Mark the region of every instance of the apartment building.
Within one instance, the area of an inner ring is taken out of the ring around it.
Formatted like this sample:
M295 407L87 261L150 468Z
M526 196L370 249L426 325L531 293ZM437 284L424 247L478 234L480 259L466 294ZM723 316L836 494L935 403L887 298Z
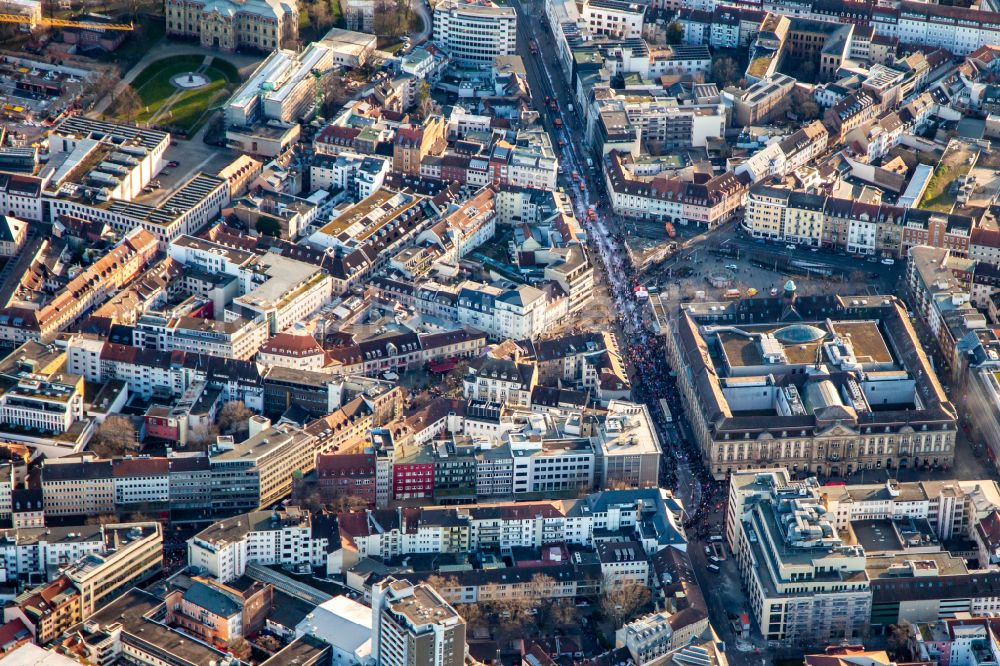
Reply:
M655 488L633 490L603 491L589 494L579 500L532 502L489 502L451 507L433 507L341 513L337 518L343 545L341 551L333 555L341 567L348 568L363 557L392 557L409 554L432 553L463 553L489 548L539 548L546 544L562 542L595 547L595 534L616 532L639 542L647 553L654 553L668 547L686 543L683 528L683 509L668 491Z
M80 611L82 617L86 617L104 606L127 590L158 574L162 570L163 544L162 526L158 523L128 523L104 525L105 548L102 552L85 555L63 570L63 574L80 593Z
M172 316L166 313L150 313L140 315L133 328L133 344L137 347L167 352L182 351L234 359L245 360L251 358L268 339L268 327L266 319L262 316L253 320L237 317L224 321L192 316Z
M233 300L232 311L255 323L259 319L265 320L269 335L275 335L306 319L329 301L333 282L331 277L322 271L318 266L274 253L268 253L258 258L255 264L252 284L246 292Z
M611 400L607 407L607 414L597 433L599 442L598 455L599 473L598 480L601 488L626 487L641 488L656 487L659 482L659 467L662 451L658 435L647 405L620 400Z
M739 127L746 127L765 123L784 110L786 103L794 88L797 80L780 72L752 84L738 94L724 93L732 97L733 107L733 125Z
M256 360L258 364L266 367L271 366L277 366L295 370L319 371L327 365L330 360L326 351L305 327L294 326L291 330L279 333L262 343L257 351Z
M276 511L256 511L224 519L206 528L188 540L188 565L197 567L214 577L221 583L228 583L244 575L248 564L301 566L326 566L327 554L336 545L329 541L335 536L327 519L321 515L314 515L295 506L289 506Z
M414 175L419 174L422 160L428 155L441 153L445 149L447 132L447 121L438 115L430 118L423 124L419 126L414 125L397 128L393 145L393 161L392 166L394 171Z
M388 158L344 152L335 156L317 155L310 167L310 182L313 188L326 190L341 189L348 193L355 200L365 199L382 187L386 176L391 169L392 163Z
M646 587L649 583L650 577L650 568L647 554L640 543L633 541L603 541L596 544L597 555L600 562L604 589L634 585Z
M321 454L317 456L316 469L318 489L323 502L331 502L338 498L356 498L374 508L376 501L376 457L374 453L362 453L350 454L343 453L339 454Z
M4 623L20 620L30 632L34 642L39 645L47 645L81 620L81 595L66 576L60 576L52 581L24 591L14 599L13 604L5 606L3 610Z
M0 377L0 421L16 427L57 434L66 432L78 421L83 420L83 389L82 376L64 374L54 374L43 380L36 375L17 377L6 375Z
M633 158L624 152L612 151L607 154L604 171L606 184L614 212L628 218L661 220L665 222L685 224L692 223L711 228L730 220L744 203L747 189L752 182L749 174L729 172L714 177L703 183L697 183L658 173L651 175L640 174Z
M115 485L111 460L100 460L92 455L83 455L79 459L71 458L46 459L42 466L41 483L46 513L53 516L66 515L94 515L109 514L115 512Z
M629 91L629 95L605 95L598 99L588 117L587 141L604 153L615 148L615 137L625 128L634 132L637 140L632 153L636 155L639 143L655 144L664 149L676 149L692 147L704 147L710 139L720 138L724 135L726 120L726 110L722 104L686 104L673 97L656 96L642 91Z
M238 638L252 635L264 629L266 617L274 604L274 586L256 581L248 585L229 586L213 578L193 576L191 585L185 589L172 589L165 596L167 611L166 624L181 629L220 650L228 650L230 643Z
M486 355L473 360L469 365L469 373L463 380L463 394L466 399L487 402L502 403L512 407L529 407L531 403L531 393L537 381L535 365L528 363L520 363L511 359L497 358L491 355Z
M744 586L748 591L751 614L766 639L824 643L860 639L867 631L872 605L872 594L863 547L843 543L826 515L817 488L801 486L790 488L777 487L766 497L752 498L741 519L743 523L737 555Z
M744 226L755 237L810 246L844 250L852 254L905 258L915 246L928 245L950 251L953 256L961 257L969 254L972 220L968 216L942 213L885 204L871 204L761 184L756 184L748 190Z
M0 339L10 343L19 344L27 340L34 340L47 343L52 341L60 332L73 323L83 314L101 304L111 295L143 272L157 252L157 242L153 235L142 229L130 229L130 233L113 249L75 277L53 298L39 308L31 310L16 306L10 306L0 309Z
M564 293L525 284L514 287L500 287L466 280L456 285L444 285L430 280L418 285L406 281L375 278L372 282L381 297L395 300L414 307L420 313L439 317L484 332L492 339L523 339L536 338L568 313L569 297Z
M313 436L292 425L282 424L272 427L269 420L255 415L251 420L250 437L239 444L224 442L216 444L210 452L210 461L213 510L219 513L242 513L272 506L290 494L292 487L292 477L295 472L307 473L315 467L316 442Z
M455 62L469 66L491 66L497 57L512 55L516 52L516 33L517 15L512 7L495 3L490 0L477 0L473 2L460 2L449 0L435 5L433 12L433 28L432 39L446 50Z
M945 361L945 366L942 371L951 370L953 376L961 370L962 366L956 356L959 341L970 331L987 328L985 316L972 305L971 293L972 281L976 265L975 261L951 254L948 250L923 246L911 247L908 254L907 288L913 301L913 311L920 317L936 340Z
M465 662L467 651L465 620L431 586L420 583L414 585L405 580L397 580L390 577L372 586L372 657L380 664L387 666L462 666Z
M589 26L592 33L618 39L637 39L642 37L642 29L646 7L645 5L619 0L589 0L583 3L581 14L582 18Z

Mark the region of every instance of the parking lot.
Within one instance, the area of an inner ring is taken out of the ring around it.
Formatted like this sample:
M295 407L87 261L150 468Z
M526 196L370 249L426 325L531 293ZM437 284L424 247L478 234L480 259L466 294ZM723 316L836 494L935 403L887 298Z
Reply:
M199 140L174 140L164 155L164 165L172 161L178 163L176 167L165 166L154 179L159 182L160 187L148 193L143 191L137 198L138 202L150 205L156 205L169 196L172 190L199 171L214 174L240 155L235 151L208 145Z

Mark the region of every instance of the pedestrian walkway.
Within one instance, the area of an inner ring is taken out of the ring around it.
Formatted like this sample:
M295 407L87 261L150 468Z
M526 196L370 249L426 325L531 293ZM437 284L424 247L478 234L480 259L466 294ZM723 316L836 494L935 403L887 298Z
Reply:
M157 61L183 55L202 55L208 58L220 57L234 65L239 69L241 77L244 81L262 59L256 55L236 54L230 53L220 54L216 51L195 44L177 43L164 39L151 48L142 59L125 74L112 94L99 101L88 115L99 117L106 112L114 97L127 86L131 84L146 67Z

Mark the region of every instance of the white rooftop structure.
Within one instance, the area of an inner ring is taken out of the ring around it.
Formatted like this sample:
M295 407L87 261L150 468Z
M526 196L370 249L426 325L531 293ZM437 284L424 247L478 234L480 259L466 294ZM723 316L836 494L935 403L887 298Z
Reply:
M345 596L341 595L324 602L302 620L296 628L296 636L310 635L331 645L335 653L333 663L344 663L366 664L371 663L372 609Z

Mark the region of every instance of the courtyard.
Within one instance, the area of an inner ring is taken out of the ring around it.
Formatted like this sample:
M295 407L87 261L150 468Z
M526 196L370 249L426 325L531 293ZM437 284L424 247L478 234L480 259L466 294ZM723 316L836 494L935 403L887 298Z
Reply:
M158 60L147 65L133 80L132 85L142 102L135 122L166 128L189 137L195 134L209 117L213 109L223 102L239 83L240 77L238 69L230 63L216 56L195 54L186 54Z

